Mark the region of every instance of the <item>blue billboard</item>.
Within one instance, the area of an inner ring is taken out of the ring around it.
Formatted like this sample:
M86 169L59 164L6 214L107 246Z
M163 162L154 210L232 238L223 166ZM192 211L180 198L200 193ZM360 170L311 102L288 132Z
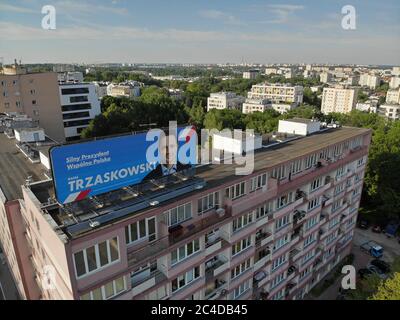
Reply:
M50 157L57 200L62 204L82 200L86 198L150 180L159 178L192 167L197 161L196 153L197 141L197 136L194 128L190 126L176 129L174 135L166 134L161 130L154 130L144 133L109 138L67 145L56 146L50 149Z

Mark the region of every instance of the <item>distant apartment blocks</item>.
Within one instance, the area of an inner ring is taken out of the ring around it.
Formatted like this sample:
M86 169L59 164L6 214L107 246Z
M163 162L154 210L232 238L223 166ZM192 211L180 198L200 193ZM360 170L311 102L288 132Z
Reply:
M224 109L236 109L241 110L242 106L243 101L244 102L245 98L241 96L239 96L232 92L220 92L218 93L211 93L210 97L207 100L207 111L210 111L212 109L217 109L221 110Z
M297 105L301 104L303 101L303 86L293 86L289 84L281 84L277 83L275 84L265 83L253 85L250 92L248 92L248 98L253 99L267 99L274 103L282 103L291 104L293 103Z
M152 181L140 185L125 188L67 205L61 205L55 201L53 182L44 175L44 164L29 162L22 153L16 153L15 141L0 133L0 231L1 241L6 247L8 260L23 297L31 299L80 299L84 300L133 299L154 299L244 300L248 299L291 300L301 299L338 263L350 252L361 194L371 132L365 129L343 127L335 129L325 129L301 138L286 133L280 139L297 139L289 143L277 143L273 139L265 141L255 154L255 170L250 176L235 176L236 165L205 164L183 174L174 174L166 181ZM301 126L296 129L306 134L317 130L315 122L300 121ZM52 271L53 286L47 286L45 268ZM290 120L285 126L287 132L292 132Z
M358 90L355 88L348 88L341 86L329 88L324 88L322 96L322 100L321 109L322 113L327 114L334 112L343 113L348 113L352 111L356 107Z

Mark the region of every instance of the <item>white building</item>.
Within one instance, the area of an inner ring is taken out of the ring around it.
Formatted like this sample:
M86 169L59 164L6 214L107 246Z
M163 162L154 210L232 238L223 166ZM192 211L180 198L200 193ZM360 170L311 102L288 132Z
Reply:
M303 102L303 94L304 88L301 86L294 86L289 84L269 83L263 83L261 84L253 85L250 92L248 92L248 98L253 99L267 99L275 103L285 103L290 104L294 103L298 105Z
M309 78L316 78L318 77L318 73L316 71L312 70L304 70L303 73L303 77L308 79Z
M107 87L107 95L115 97L124 97L131 98L140 96L141 92L141 87L139 83L129 82L130 83L110 84Z
M391 74L394 76L400 76L400 66L395 66L397 67L393 67Z
M101 113L100 103L96 93L95 85L91 83L77 83L75 84L63 84L59 86L62 112L66 140L69 141L78 140L83 129L87 128L90 121Z
M377 109L377 104L378 104L376 100L370 100L372 101L367 101L363 103L357 103L356 106L356 110L362 111L365 112L373 113L377 113L378 107Z
M103 97L107 95L107 89L108 83L104 82L93 82L93 83L95 87L95 91L98 98L98 99L102 99Z
M359 85L365 87L367 87L371 89L375 89L379 86L380 82L380 78L378 76L369 74L364 74L360 75Z
M398 104L384 104L379 107L379 114L386 117L387 119L394 120L399 120L400 118L400 105Z
M398 76L394 76L396 77L392 77L389 84L390 89L395 89L399 87L400 87L400 77Z
M333 77L332 73L328 72L324 72L320 74L320 82L323 83L328 83L332 81Z
M356 103L358 90L355 88L346 88L337 86L339 87L324 88L322 96L322 102L321 109L322 113L327 114L333 112L344 113L348 113L352 111L355 107Z
M221 92L217 93L211 93L209 98L207 100L207 111L208 111L212 109L237 109L241 110L242 106L243 101L244 102L245 98L241 96L239 96L232 92Z
M320 122L311 119L293 118L294 119L280 120L279 119L278 131L279 133L283 133L299 135L305 136L319 131L321 126Z
M389 104L400 104L400 88L396 89L390 90L387 91L386 99L386 103Z
M295 109L297 106L297 104L293 103L290 104L286 103L272 103L271 107L276 111L282 114L286 113L291 110Z
M271 102L269 100L265 99L246 99L246 100L243 104L242 112L246 114L256 112L256 111L263 112L268 109L272 108Z
M45 139L45 134L44 129L37 127L35 128L22 128L14 129L15 138L18 142L22 143L31 142L37 142L44 141Z
M346 84L352 86L354 86L358 84L359 82L359 77L357 76L349 76L347 79Z
M265 69L265 75L277 74L278 72L278 68L273 67L269 67Z
M243 78L246 79L255 79L259 73L259 70L253 70L255 69L243 72Z

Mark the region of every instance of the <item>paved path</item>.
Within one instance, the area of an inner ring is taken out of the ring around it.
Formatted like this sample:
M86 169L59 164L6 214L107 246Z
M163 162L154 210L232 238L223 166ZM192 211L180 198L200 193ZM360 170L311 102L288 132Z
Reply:
M20 298L12 276L7 264L6 265L5 260L3 264L3 259L1 252L0 255L0 300L19 300Z

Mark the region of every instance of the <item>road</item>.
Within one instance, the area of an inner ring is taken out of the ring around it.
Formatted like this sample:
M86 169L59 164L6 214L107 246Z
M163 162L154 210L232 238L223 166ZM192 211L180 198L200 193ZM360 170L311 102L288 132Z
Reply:
M352 252L354 255L354 260L353 264L357 271L362 268L365 268L368 264L373 258L369 255L361 251L359 246L367 241L372 240L383 246L384 250L383 260L390 262L392 262L394 258L400 256L400 245L397 239L386 237L382 232L381 234L373 233L370 229L366 230L355 228L352 248ZM314 300L335 300L338 295L342 277L338 277L334 284L328 288L318 297L311 297L310 295L306 298Z
M19 300L20 298L16 287L12 276L7 264L5 263L4 258L0 252L0 300Z

